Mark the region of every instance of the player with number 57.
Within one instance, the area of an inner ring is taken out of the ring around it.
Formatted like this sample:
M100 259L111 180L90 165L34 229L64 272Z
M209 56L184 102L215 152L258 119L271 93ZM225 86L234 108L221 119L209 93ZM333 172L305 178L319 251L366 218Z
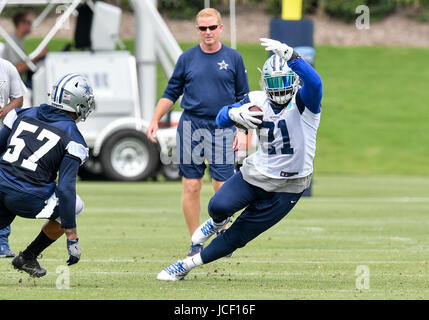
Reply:
M86 119L95 106L93 93L87 79L83 75L71 73L63 76L54 84L50 97L50 104L24 109L15 109L9 112L4 120L4 126L0 131L0 228L7 226L18 216L25 218L37 219L41 218L48 219L39 234L29 246L12 260L12 264L15 269L26 272L33 277L43 277L47 272L37 261L38 255L65 233L67 238L68 266L77 263L82 255L76 228L76 216L83 211L84 203L76 193L76 181L79 167L88 157L88 147L77 127L76 122ZM59 176L56 184L57 172Z

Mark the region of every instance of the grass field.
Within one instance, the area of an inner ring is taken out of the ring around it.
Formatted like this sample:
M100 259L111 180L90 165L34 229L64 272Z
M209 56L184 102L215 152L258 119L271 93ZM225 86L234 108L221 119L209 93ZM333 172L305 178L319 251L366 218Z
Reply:
M185 255L189 244L185 225L180 208L180 184L163 182L129 183L112 183L80 182L77 189L86 203L86 210L78 220L80 242L83 250L82 262L70 268L70 290L56 289L57 267L65 264L67 257L64 237L59 240L45 252L41 262L49 272L44 278L34 280L13 270L9 260L0 259L0 299L308 299L429 299L429 241L427 234L429 223L427 218L429 178L403 177L357 177L320 175L315 178L312 198L303 198L289 216L244 248L237 251L231 259L225 258L192 271L184 281L165 283L156 280L156 275L161 269ZM14 250L22 250L37 233L42 222L17 218L12 227L11 245ZM356 268L362 265L369 268L369 290L356 290ZM203 209L207 204L212 191L207 180L203 188Z
M429 114L427 110L429 74L428 49L371 47L365 48L318 46L315 67L323 78L324 90L322 119L318 135L313 198L303 198L287 218L234 255L233 259L223 259L195 270L183 281L175 283L160 283L155 276L161 269L185 255L188 249L189 241L180 205L181 187L179 183L155 182L130 183L78 182L78 190L86 204L86 210L78 221L83 254L81 263L70 268L70 290L56 289L57 267L65 264L67 257L64 238L47 250L40 262L49 270L46 277L34 280L14 271L7 260L0 259L0 299L289 299L429 299L429 218L429 165ZM248 72L251 91L259 88L259 76L256 68L262 65L267 55L258 44L239 44ZM12 227L11 246L15 251L23 250L39 231L41 221L28 221L17 218ZM355 272L360 265L369 269L369 290L356 290L358 276ZM208 179L203 187L202 208L206 208L212 192ZM50 43L50 51L61 50L66 40L56 40ZM167 80L162 76L158 78L158 96L162 93ZM30 39L27 43L30 51L39 40ZM127 47L133 52L133 41L126 41ZM194 44L181 44L184 50ZM203 210L202 219L208 218Z

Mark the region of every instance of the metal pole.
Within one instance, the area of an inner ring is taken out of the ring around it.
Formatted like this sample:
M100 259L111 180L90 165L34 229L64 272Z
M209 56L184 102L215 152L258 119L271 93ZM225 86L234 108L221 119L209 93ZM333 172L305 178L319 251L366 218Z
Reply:
M29 55L30 59L32 59L36 57L47 45L54 36L56 33L62 26L79 4L80 4L81 0L75 0L67 9L61 16L54 26L48 33L42 41L34 51Z
M2 0L0 4L0 14L2 12L7 3L7 0Z
M204 6L205 8L209 8L210 6L210 0L204 0Z
M41 13L34 21L32 25L32 29L38 28L36 27L45 19L52 9L53 7L54 9L54 5L53 3L49 3Z
M156 66L155 31L151 19L149 7L154 5L154 0L131 0L136 17L135 52L139 87L140 107L142 118L148 121L152 120L156 104Z
M230 24L231 42L231 47L234 49L236 49L236 15L235 4L235 0L230 0Z

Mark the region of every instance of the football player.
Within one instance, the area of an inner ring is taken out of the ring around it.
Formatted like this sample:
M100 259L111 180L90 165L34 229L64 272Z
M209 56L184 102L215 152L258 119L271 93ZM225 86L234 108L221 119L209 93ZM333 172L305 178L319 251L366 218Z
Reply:
M299 200L305 189L310 186L313 170L313 160L315 155L317 130L320 122L322 91L322 81L316 71L289 46L276 40L261 38L261 45L274 53L265 63L261 72L264 91L252 91L241 102L223 107L218 114L217 123L219 127L224 128L234 123L247 128L259 128L260 145L257 152L246 158L240 171L230 178L211 199L208 208L211 218L202 224L192 235L192 243L204 243L227 223L236 212L245 209L227 230L217 237L198 254L178 261L162 270L156 277L160 280L174 281L183 279L193 268L216 260L244 246L250 241L277 223L289 213ZM249 111L250 106L259 106L263 111ZM262 120L257 118L263 114Z
M156 134L160 119L172 109L175 101L182 95L181 107L184 109L177 128L177 149L179 174L182 178L182 208L190 238L201 223L200 217L201 205L200 197L207 159L214 192L217 192L223 183L234 174L234 155L232 151L236 151L245 144L246 136L237 132L232 124L230 130L224 130L225 135L224 139L216 139L216 117L218 112L223 105L235 103L241 100L249 91L247 75L241 53L225 45L221 41L223 26L220 13L214 8L205 8L197 14L195 27L200 39L200 43L183 53L178 60L167 87L158 103L152 120L147 131L147 137L156 144ZM191 244L188 253L188 257L200 252L203 244ZM204 146L202 150L198 151L202 141ZM203 132L208 133L205 137L199 135Z
M26 272L33 277L43 277L47 271L37 262L37 256L60 237L65 232L69 257L67 264L71 265L77 263L81 255L76 226L76 216L83 211L84 203L76 193L76 181L79 167L88 158L88 148L75 123L86 119L95 106L92 90L84 76L77 74L67 74L59 79L54 86L50 95L51 103L32 108L11 110L4 119L4 126L0 133L0 228L8 226L16 216L35 219L44 218L48 220L43 226L41 231L31 244L12 260L13 267ZM56 185L57 172L60 177Z
M4 118L10 110L17 108L21 108L23 104L24 96L26 92L26 88L20 77L18 71L12 63L4 59L0 58L0 119ZM0 258L5 257L7 258L16 256L14 252L10 250L8 238L9 238L11 230L10 225L0 229ZM0 122L0 128L4 125Z

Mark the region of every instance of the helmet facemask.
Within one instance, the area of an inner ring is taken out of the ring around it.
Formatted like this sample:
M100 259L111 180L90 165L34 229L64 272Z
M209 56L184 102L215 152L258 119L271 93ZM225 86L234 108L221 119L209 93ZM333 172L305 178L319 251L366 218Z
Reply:
M88 103L88 106L83 105L81 104L76 106L76 113L77 117L76 122L81 122L79 121L85 122L86 119L89 115L95 108L95 102L94 97L91 93L91 95L88 95L87 99Z
M268 59L264 65L263 70L260 69L263 87L268 97L273 103L274 107L282 108L286 106L290 101L299 88L300 80L299 76L289 68L284 60L275 55L273 55Z

